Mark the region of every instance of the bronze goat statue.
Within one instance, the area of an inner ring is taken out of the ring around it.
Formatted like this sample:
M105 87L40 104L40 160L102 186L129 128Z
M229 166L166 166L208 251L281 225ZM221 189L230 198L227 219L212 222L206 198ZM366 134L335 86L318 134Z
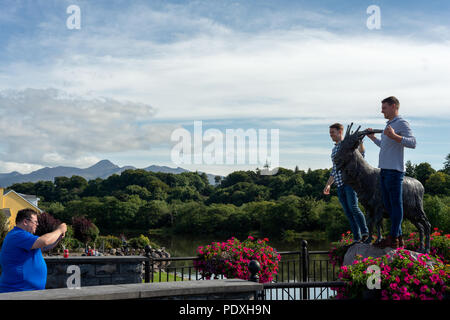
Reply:
M369 232L369 236L365 243L371 243L373 239L373 234L374 226L377 226L377 243L381 240L382 221L384 217L389 218L389 214L384 206L382 198L380 182L380 169L370 166L358 150L358 147L363 139L367 134L384 132L381 130L370 130L359 131L360 127L354 132L350 133L353 122L347 129L345 136L338 151L335 156L335 161L337 170L341 170L344 183L351 186L357 193L359 200L366 210L366 215ZM405 176L402 184L403 210L403 217L409 220L418 229L420 238L420 252L429 252L430 248L430 240L431 226L425 213L423 207L424 186L416 179Z

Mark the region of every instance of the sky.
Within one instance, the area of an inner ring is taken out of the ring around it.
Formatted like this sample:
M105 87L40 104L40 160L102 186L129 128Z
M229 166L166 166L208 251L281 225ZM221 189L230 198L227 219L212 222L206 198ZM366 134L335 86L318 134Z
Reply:
M204 1L36 0L1 0L0 5L0 143L0 173L15 171L26 173L43 167L70 166L86 168L105 158L120 166L130 165L141 168L156 164L222 175L238 170L253 170L267 161L285 168L316 169L331 167L330 155L333 144L329 136L329 125L338 121L346 126L352 122L357 126L383 129L386 122L381 113L381 100L394 94L400 101L400 115L409 122L417 141L417 149L405 149L405 159L415 163L428 162L436 169L441 169L450 148L450 18L450 1L326 1L210 0ZM247 157L243 163L194 161L196 154L205 157L208 142L204 135L200 150L194 148L194 125L196 121L202 124L203 134L210 129L221 136L225 147L227 130L248 130L259 133L279 131L278 140L269 140L269 145L278 143L278 158L260 157L257 164L249 162L250 154L259 152L263 145L244 147ZM191 163L175 161L172 154L180 140L172 139L181 129L191 134L191 150L182 150L192 159ZM369 139L365 139L366 161L377 168L379 149ZM368 10L375 5L378 11Z

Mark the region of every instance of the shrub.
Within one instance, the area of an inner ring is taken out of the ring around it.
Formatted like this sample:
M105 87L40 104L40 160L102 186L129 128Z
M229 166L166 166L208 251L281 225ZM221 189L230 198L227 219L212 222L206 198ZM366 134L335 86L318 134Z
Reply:
M67 230L64 237L60 242L57 247L57 248L64 249L64 248L69 249L69 250L78 248L83 246L83 244L78 240L74 238L74 234L73 229L70 225L67 225Z
M0 248L2 244L5 237L9 230L9 220L4 213L3 210L0 210Z
M107 236L98 236L95 242L95 247L98 248L102 248L102 247L104 243L104 249L107 249L118 248L122 246L122 240L119 238L115 236L111 235L107 235Z
M46 212L43 212L37 215L38 223L35 234L38 236L41 236L47 233L52 232L62 223L57 219L56 219L50 214Z
M370 257L362 259L359 255L351 266L342 266L337 279L346 283L345 287L334 288L337 292L336 299L349 299L362 298L364 293L367 289L367 283L371 273L367 271L368 267L375 265L379 267L380 273L381 300L443 300L445 295L449 293L450 275L445 272L445 265L440 259L431 257L427 254L421 254L415 259L408 250L398 248L392 256L387 255L374 259ZM436 264L434 267L429 267L428 261L435 260Z
M96 225L86 218L81 216L77 216L79 217L73 217L72 220L72 225L74 233L74 237L78 240L85 244L89 242L94 242L96 239L99 233L99 229L95 226Z
M199 259L194 261L194 266L206 279L210 279L213 274L216 279L220 275L230 278L238 278L248 280L250 276L248 265L251 260L255 260L259 262L261 268L258 274L260 283L270 282L278 271L278 266L281 256L275 249L267 245L268 239L259 240L255 241L255 237L249 236L246 241L240 242L237 238L233 237L225 242L215 242L205 247L201 246L197 248L197 251Z
M347 230L347 232L342 234L341 237L340 241L331 243L332 246L329 252L329 259L333 266L338 266L342 265L345 254L348 248L346 246L353 242L353 237L351 232Z
M434 228L434 232L430 236L430 255L439 257L444 263L448 264L450 261L450 234L443 235L442 231L437 228ZM419 235L416 231L409 234L408 238L404 240L405 248L412 251L416 251L420 248Z
M128 241L128 245L132 247L132 248L141 249L145 248L146 245L151 245L149 238L141 234L139 237L136 237L132 238Z

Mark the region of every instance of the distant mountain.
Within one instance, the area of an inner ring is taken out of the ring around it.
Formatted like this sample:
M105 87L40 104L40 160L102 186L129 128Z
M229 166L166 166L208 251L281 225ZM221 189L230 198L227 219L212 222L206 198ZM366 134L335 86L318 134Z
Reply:
M161 166L151 165L151 166L144 168L144 170L154 172L159 172L168 173L179 174L185 172L191 172L188 170L184 169L180 167L175 168L171 168L166 166ZM206 173L208 180L211 185L215 185L215 179L216 175ZM203 172L199 171L197 171L201 174Z
M144 170L153 172L157 172L170 173L177 174L185 172L189 172L189 171L180 167L175 168L171 168L166 166L161 166L151 165L151 166L144 168Z
M0 173L0 186L5 188L15 183L45 181L54 181L54 178L62 176L70 177L74 175L80 176L88 180L99 178L105 179L113 174L119 174L124 171L130 169L136 169L134 166L128 166L120 167L107 160L102 160L88 168L84 169L73 167L58 166L53 168L46 167L27 174L22 174L16 171L9 173ZM152 165L143 169L147 171L179 174L183 172L190 172L187 170L179 167L175 168L171 168L166 166L160 166ZM213 185L215 184L215 175L211 174L207 174L209 183Z

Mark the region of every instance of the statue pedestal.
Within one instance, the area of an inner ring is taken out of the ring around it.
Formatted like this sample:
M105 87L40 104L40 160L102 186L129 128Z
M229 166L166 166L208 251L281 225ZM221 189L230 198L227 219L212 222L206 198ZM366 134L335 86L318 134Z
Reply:
M389 247L381 249L370 244L361 243L357 243L349 247L344 257L343 266L352 265L354 260L356 259L356 255L360 255L364 258L371 257L375 259L376 258L389 254L391 258L388 258L388 262L391 261L393 256L396 251L397 250ZM417 260L420 253L413 251L409 251L413 259ZM426 263L431 267L436 263L432 260Z

